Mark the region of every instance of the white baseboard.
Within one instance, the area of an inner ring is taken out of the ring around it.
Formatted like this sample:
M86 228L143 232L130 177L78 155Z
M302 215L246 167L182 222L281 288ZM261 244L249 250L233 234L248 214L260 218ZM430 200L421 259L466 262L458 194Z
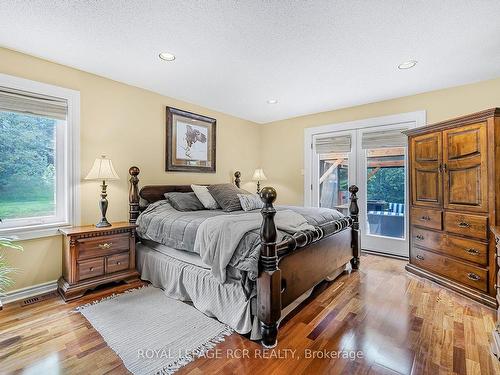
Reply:
M53 280L48 282L8 292L7 292L5 296L0 297L1 303L5 304L28 298L47 293L51 292L57 289L57 280Z

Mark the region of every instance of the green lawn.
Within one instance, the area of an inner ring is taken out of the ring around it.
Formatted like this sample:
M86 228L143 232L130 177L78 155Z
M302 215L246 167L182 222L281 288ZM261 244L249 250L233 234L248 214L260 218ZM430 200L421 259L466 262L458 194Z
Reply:
M55 214L55 202L50 199L42 199L34 201L6 201L0 200L0 219L26 218L38 216L46 216Z

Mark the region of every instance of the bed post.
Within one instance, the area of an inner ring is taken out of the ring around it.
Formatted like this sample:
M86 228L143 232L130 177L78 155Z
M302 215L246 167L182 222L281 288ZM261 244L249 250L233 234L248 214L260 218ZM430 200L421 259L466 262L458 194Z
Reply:
M138 167L132 166L129 170L130 177L129 182L130 182L129 191L129 223L135 223L140 213L139 204L140 198L139 200L138 186L139 178L137 177L140 173L140 169Z
M240 181L241 173L240 171L236 171L234 174L235 179L234 180L235 185L239 188L240 188L240 184L241 180Z
M266 187L261 190L260 196L265 205L261 211L263 218L260 234L261 236L261 246L259 266L259 275L257 279L257 316L259 320L263 347L270 348L276 346L277 342L278 324L281 314L281 272L278 266L278 259L276 247L277 235L277 231L274 219L276 213L273 204L277 196L275 189L271 187Z
M352 185L349 187L350 197L350 203L349 210L350 216L353 222L351 232L352 230L352 240L351 244L353 252L353 257L351 260L351 264L353 269L359 269L361 248L360 246L359 225L359 217L358 219L359 212L359 208L357 202L358 199L356 195L359 189L356 185Z

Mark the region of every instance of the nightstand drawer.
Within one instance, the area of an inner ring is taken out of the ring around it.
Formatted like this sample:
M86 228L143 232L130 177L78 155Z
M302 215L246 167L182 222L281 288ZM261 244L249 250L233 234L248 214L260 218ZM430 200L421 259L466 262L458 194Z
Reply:
M98 257L128 251L130 246L130 240L129 233L121 233L121 234L98 237L99 238L85 238L77 240L78 259L84 259Z
M98 258L94 259L78 261L77 268L78 266L78 275L79 275L78 279L81 280L92 278L98 276L104 275L104 258Z
M109 256L106 259L106 273L112 273L128 269L129 267L129 256L130 256L128 252L124 253L118 254L115 255Z

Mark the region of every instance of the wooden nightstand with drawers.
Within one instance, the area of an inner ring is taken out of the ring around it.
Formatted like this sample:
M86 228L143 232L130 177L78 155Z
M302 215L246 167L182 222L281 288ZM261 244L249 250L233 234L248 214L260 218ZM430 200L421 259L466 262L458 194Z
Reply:
M137 280L139 275L135 268L135 231L136 225L125 222L120 222L104 228L97 228L93 225L89 226L76 227L59 230L64 235L63 244L63 275L58 281L58 289L65 302L82 296L85 292L102 284L121 281L130 282Z

